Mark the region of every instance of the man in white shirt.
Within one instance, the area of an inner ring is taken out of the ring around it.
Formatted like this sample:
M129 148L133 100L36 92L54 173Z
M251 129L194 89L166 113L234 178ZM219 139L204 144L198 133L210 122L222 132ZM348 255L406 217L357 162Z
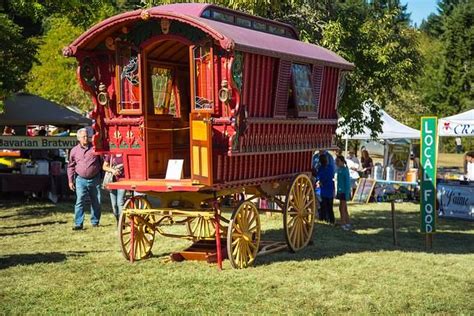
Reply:
M468 181L474 181L474 151L473 151L466 153L466 163L467 161L466 168L466 174L465 179Z

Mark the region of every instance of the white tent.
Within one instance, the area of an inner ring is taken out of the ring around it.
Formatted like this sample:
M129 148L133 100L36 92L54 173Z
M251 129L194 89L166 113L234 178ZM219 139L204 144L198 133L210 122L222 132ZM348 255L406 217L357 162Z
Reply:
M474 109L465 112L444 118L438 119L438 126L439 136L456 136L465 137L469 136L474 137Z
M393 118L387 113L381 109L382 132L378 134L377 138L381 140L394 139L420 139L420 131L407 126L399 122ZM352 136L346 134L340 129L337 130L336 133L346 140L352 139L355 140L364 140L371 139L371 131L369 128L365 127L362 133L357 134ZM364 112L364 117L369 118L369 110L366 108Z

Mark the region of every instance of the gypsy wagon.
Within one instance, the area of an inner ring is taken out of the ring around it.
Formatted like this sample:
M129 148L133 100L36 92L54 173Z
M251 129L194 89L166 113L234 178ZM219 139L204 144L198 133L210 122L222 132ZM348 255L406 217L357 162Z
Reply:
M153 208L143 195L127 200L119 225L120 244L124 257L133 261L150 256L156 233L171 237L187 238L214 248L219 266L223 256L227 256L235 269L252 265L257 255L280 249L281 245L259 243L261 231L259 211L282 212L286 246L292 252L306 247L312 237L316 203L310 175L312 154L315 150L332 147L337 121L337 104L343 92L345 72L352 69L353 65L329 50L299 40L298 33L292 26L212 5L191 3L166 5L123 13L101 22L84 33L64 50L64 55L77 57L79 64L77 74L81 85L91 96L95 106L92 114L95 121L93 143L97 153L121 153L124 158L125 179L108 185L112 188L143 192L159 198L161 206ZM278 204L278 210L263 210L254 203L256 198L266 198ZM182 175L171 179L166 176L170 160L182 165L176 173ZM184 224L187 228L186 233L178 234L167 230L171 224ZM244 198L239 202L231 197L241 193ZM229 218L225 207L233 209ZM183 251L184 258L191 255Z

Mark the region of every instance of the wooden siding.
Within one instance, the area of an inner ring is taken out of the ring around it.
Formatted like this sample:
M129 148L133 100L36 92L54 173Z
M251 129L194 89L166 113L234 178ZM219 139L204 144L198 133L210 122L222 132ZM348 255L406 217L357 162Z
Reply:
M339 76L339 69L331 67L325 67L323 73L323 80L321 92L320 103L320 108L319 119L337 119L336 101Z
M244 53L243 86L242 104L246 106L249 117L270 117L273 115L272 106L273 86L275 79L275 67L277 64L277 59L270 57L248 53Z

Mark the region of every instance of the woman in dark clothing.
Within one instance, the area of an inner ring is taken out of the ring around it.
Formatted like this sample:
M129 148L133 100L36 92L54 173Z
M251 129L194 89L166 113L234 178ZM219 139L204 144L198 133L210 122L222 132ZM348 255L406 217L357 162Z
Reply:
M320 165L317 170L317 174L316 179L318 181L320 189L322 202L321 203L321 219L334 225L335 221L333 207L333 203L335 187L334 183L334 179L335 171L333 165L328 163L328 157L325 155L320 155Z
M374 165L373 166L373 161L369 154L367 150L363 150L362 153L361 161L362 169L363 174L367 177L371 175L372 169Z

